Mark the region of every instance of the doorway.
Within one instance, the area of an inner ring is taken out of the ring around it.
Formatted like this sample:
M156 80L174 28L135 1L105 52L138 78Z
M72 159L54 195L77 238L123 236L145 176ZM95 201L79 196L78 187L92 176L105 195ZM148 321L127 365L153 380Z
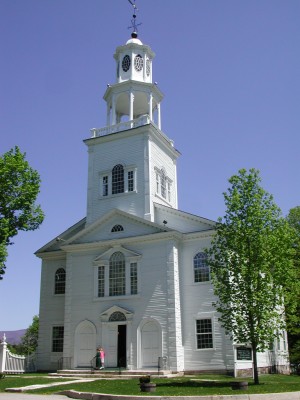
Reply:
M118 348L117 352L118 352L117 356L118 362L118 367L126 368L127 364L126 359L127 359L126 352L127 334L126 325L118 325L118 344L117 348Z

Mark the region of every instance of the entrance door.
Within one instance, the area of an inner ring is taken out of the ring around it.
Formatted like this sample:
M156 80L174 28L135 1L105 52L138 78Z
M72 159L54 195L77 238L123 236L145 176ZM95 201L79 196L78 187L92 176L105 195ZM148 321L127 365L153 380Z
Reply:
M118 367L122 367L126 368L126 343L126 325L118 325Z
M159 333L157 325L153 322L147 322L142 329L141 341L142 351L142 367L157 367L158 363L158 359L160 352L160 346Z
M75 339L75 358L77 361L75 365L78 367L91 367L91 361L95 355L96 343L96 331L94 325L88 321L84 321L76 328Z

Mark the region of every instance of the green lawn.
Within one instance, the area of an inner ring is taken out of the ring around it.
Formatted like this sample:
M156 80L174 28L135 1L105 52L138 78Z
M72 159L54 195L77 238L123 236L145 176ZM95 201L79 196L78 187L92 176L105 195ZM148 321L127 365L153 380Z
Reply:
M168 396L188 396L242 394L243 393L270 393L294 391L300 391L300 376L270 375L264 375L260 376L261 385L254 385L252 379L243 379L249 381L249 386L248 391L232 390L230 383L235 380L231 377L220 375L197 375L193 376L178 378L159 378L150 380L158 385L155 393L141 393L140 391L138 378L119 380L103 379L91 382L76 383L68 385L62 385L31 391L28 393L36 393L49 394L71 389L82 392L88 392L114 394L133 395L139 395L143 394L147 395ZM71 379L50 379L45 377L45 375L37 376L22 375L17 377L9 376L0 380L0 392L3 392L6 387L18 387L42 383L47 383L62 382Z

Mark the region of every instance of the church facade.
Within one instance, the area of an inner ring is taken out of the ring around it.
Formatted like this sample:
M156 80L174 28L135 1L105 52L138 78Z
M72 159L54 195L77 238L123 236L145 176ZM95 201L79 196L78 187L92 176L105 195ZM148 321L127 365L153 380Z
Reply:
M105 367L123 367L130 370L157 369L159 361L164 360L163 367L174 372L183 371L219 371L228 372L251 369L251 348L233 344L220 325L213 303L215 299L204 252L214 232L215 222L178 210L176 162L180 154L161 127L161 102L164 96L152 78L154 52L133 34L125 45L117 47L114 57L116 61L116 82L108 86L104 95L107 106L107 122L104 128L92 130L92 136L84 141L89 155L86 217L41 248L36 253L42 260L38 370L57 370L59 365L71 368L89 368L98 346L104 347L106 355ZM277 347L283 352L271 351L259 355L259 367L267 369L275 363L285 366L287 350L285 342L282 338Z

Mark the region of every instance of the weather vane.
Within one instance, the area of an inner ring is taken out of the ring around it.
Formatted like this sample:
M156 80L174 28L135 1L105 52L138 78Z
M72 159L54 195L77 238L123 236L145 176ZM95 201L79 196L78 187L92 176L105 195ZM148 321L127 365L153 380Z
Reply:
M142 24L140 23L136 24L136 16L137 18L136 12L138 11L137 7L135 3L135 0L128 0L129 2L133 7L133 17L131 21L131 26L127 28L129 29L133 29L132 35L131 36L136 38L138 35L137 36L138 29L136 28Z

